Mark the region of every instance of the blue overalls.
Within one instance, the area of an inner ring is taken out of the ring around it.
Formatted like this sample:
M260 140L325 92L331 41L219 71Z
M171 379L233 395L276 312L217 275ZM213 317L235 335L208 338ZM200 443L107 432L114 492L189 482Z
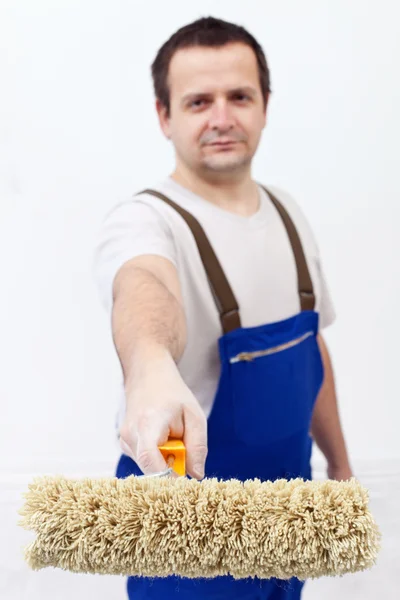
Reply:
M318 313L314 311L315 298L311 279L299 236L286 210L269 191L265 190L278 211L286 229L296 261L301 312L290 318L281 321L248 328L241 327L238 305L220 264L201 226L192 215L159 192L145 190L166 202L181 214L191 229L196 240L203 263L220 312L223 334L218 341L221 364L221 373L217 392L208 421L208 452L205 471L206 477L271 480L296 478L311 479L311 460L312 440L309 434L313 408L323 380L323 365L317 341L318 325ZM128 577L127 586L129 599L180 600L226 599L255 600L299 600L304 583L296 578L288 580L251 578L236 580L229 576L221 576L210 579L191 579L173 576L164 578ZM120 478L144 474L130 457L122 454L115 475Z

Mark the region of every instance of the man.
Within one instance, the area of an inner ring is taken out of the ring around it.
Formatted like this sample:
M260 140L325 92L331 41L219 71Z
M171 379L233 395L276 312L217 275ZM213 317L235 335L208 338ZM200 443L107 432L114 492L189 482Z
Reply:
M264 53L257 41L242 27L213 18L203 18L177 31L160 49L152 67L158 117L163 134L173 142L176 158L175 172L155 186L114 207L104 220L95 259L96 277L103 302L111 313L113 338L124 376L124 396L118 426L122 454L116 476L160 472L167 467L158 447L170 437L183 439L187 450L187 473L199 479L205 476L272 479L298 477L311 478L310 458L312 437L326 456L329 478L346 479L352 475L339 420L331 362L320 331L334 321L334 312L327 288L315 239L299 207L286 193L271 187L265 189L251 178L251 165L265 124L270 89L269 72ZM127 579L130 598L267 598L278 600L300 598L303 583L294 578L288 582L269 580L234 580L230 577L203 580L131 578Z

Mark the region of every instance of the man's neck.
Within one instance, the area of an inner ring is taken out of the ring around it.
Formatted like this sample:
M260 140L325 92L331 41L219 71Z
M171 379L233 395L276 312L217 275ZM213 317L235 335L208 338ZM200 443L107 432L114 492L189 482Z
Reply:
M250 172L247 176L237 180L224 180L208 181L191 173L182 172L182 170L176 169L170 176L174 181L189 190L195 194L225 210L241 216L247 217L251 216L257 212L259 208L259 193L257 184L251 178Z

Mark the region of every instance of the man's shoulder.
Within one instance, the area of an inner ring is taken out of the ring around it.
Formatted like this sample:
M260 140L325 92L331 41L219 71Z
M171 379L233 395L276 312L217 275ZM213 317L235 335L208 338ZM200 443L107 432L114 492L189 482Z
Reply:
M273 185L275 184L265 185L263 187L277 198L282 205L289 210L294 210L300 212L304 214L298 201L294 197L291 193L279 186Z
M124 197L119 199L113 203L104 215L103 222L114 220L125 219L130 217L135 218L142 216L155 217L162 216L164 207L166 204L148 191L146 190L152 190L164 193L163 182L157 182L152 185L145 186Z
M311 246L316 248L317 244L313 230L308 218L300 202L290 193L286 190L275 185L267 185L263 186L274 195L287 211L300 235L303 239L308 241Z

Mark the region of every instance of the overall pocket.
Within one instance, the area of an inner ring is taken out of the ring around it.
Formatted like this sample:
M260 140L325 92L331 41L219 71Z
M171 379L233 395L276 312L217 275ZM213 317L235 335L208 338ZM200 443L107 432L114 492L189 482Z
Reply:
M260 446L288 438L298 432L309 429L313 409L323 378L323 364L314 331L308 331L295 338L278 345L249 352L243 351L230 358L230 366L234 427L237 438L249 445Z

